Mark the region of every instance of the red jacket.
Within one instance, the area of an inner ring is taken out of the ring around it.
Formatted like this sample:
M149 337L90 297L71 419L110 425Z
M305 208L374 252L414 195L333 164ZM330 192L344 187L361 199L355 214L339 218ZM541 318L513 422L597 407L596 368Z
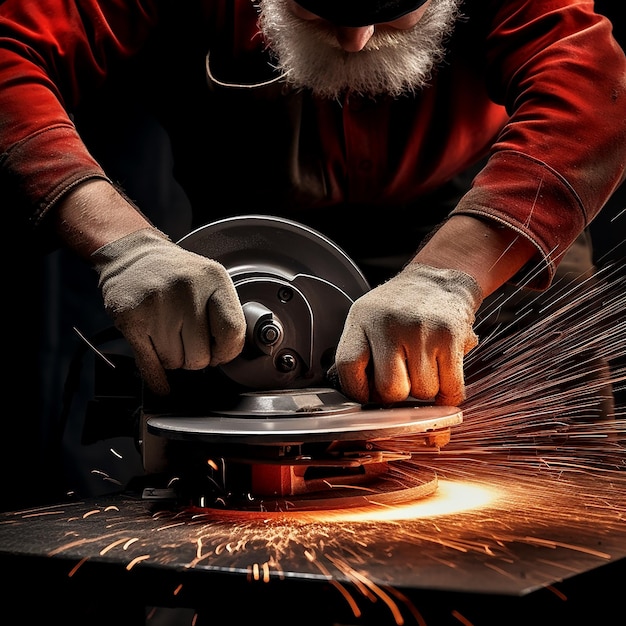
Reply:
M533 241L546 268L534 286L547 287L560 255L596 215L626 174L626 58L611 34L610 21L594 13L592 0L467 0L462 8L468 18L457 25L445 63L437 72L430 87L412 97L370 99L350 96L342 102L318 100L306 92L292 92L273 72L257 28L254 4L249 0L106 0L36 0L4 0L0 5L0 200L4 210L21 211L39 230L58 199L78 182L106 175L84 145L72 120L115 85L124 96L113 105L123 107L127 98L139 98L160 120L171 136L177 176L200 215L196 223L238 212L282 214L304 221L315 214L336 216L339 209L351 224L372 222L372 229L359 229L377 238L377 222L394 223L394 210L416 225L433 221L423 198L485 155L490 157L454 211L499 221ZM213 80L207 77L207 55Z

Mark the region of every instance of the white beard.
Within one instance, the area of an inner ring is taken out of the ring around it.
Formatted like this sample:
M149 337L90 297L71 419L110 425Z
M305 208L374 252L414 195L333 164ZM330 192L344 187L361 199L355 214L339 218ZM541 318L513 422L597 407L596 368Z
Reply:
M317 21L304 20L293 15L285 0L260 0L260 27L276 60L277 67L283 72L287 82L295 88L309 89L317 96L336 99L346 92L369 96L388 95L396 97L405 93L414 93L427 85L435 67L443 61L445 54L445 43L460 16L461 0L437 0L429 5L420 21L412 29L402 30L386 29L375 32L362 51L349 53L342 50L332 33Z

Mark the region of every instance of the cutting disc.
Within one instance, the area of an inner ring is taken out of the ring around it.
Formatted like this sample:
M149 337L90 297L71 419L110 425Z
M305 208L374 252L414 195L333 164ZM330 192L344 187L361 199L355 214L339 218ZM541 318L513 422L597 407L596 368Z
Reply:
M408 402L389 407L361 405L350 401L335 389L308 389L243 393L234 408L200 417L170 416L152 416L147 421L148 431L152 434L171 439L179 440L273 446L320 442L388 439L402 435L425 435L449 428L462 422L462 412L458 407L429 405L417 402Z
M148 434L168 443L170 462L178 468L175 492L179 499L203 507L258 511L298 511L367 506L376 503L390 506L428 496L438 488L435 471L415 468L394 471L398 464L411 458L412 452L421 447L437 448L449 443L450 427L462 423L462 411L456 407L427 405L416 401L390 407L353 403L335 389L311 388L294 390L243 393L230 409L198 417L162 415L148 416L146 422ZM398 446L398 438L403 438L404 443Z

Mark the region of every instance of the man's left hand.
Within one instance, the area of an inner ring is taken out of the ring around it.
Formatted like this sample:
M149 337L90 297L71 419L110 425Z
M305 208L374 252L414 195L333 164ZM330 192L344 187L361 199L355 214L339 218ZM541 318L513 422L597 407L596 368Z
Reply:
M441 405L455 406L465 399L463 364L464 356L479 343L473 328L475 314L483 299L481 289L472 276L458 270L437 268L413 262L392 279L368 292L354 302L350 310L336 351L335 366L341 390L359 403L373 402L390 403L406 400L409 396Z

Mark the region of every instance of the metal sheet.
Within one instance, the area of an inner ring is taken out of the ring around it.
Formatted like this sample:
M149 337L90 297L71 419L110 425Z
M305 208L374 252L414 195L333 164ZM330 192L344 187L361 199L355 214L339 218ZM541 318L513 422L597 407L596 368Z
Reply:
M547 515L542 525L527 510L511 516L511 498L485 484L441 481L437 494L412 506L333 512L326 515L289 515L278 512L241 513L229 511L164 509L128 496L117 496L0 514L0 567L13 574L8 588L19 595L19 589L62 587L61 592L84 596L87 582L94 601L111 600L112 589L121 603L130 589L136 601L163 606L190 606L215 618L220 602L234 594L258 603L252 611L247 600L228 607L229 623L296 602L306 602L306 614L298 624L420 624L417 614L437 615L435 624L457 623L454 612L478 618L475 624L501 624L502 611L539 610L563 617L592 601L599 615L615 608L617 583L626 570L626 527L618 512L604 514L604 523L590 526L583 521ZM605 579L596 572L612 566ZM283 623L284 615L270 619L270 623Z

